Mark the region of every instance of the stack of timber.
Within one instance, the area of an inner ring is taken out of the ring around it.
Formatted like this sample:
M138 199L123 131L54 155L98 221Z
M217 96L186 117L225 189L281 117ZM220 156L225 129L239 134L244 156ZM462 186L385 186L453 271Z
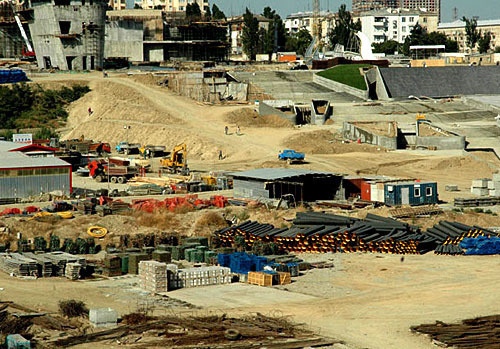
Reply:
M53 266L54 270L54 274L58 276L65 276L65 270L67 263L79 263L82 269L86 268L87 264L85 258L79 257L68 253L62 252L56 251L58 252L53 252L45 254L44 257L52 261Z
M500 315L492 315L494 316L481 317L473 319L464 320L460 323L452 324L448 324L441 322L437 322L434 324L425 324L412 327L411 331L428 335L439 345L445 347L484 349L499 348L500 338Z
M51 260L47 258L43 257L46 255L42 254L36 254L28 252L22 254L28 258L32 259L37 262L38 265L40 266L38 275L44 277L49 277L53 275L53 265Z
M419 206L421 207L416 207L396 208L389 210L391 217L396 218L409 218L421 216L426 216L439 214L443 212L443 210L437 206Z
M500 197L478 197L476 198L455 198L454 201L454 206L457 207L464 208L471 207L492 206L499 205L500 203Z
M38 273L38 265L36 261L22 255L18 253L0 253L0 269L7 273L12 274L18 276L29 276L34 275Z
M67 263L66 265L65 272L65 276L71 280L76 280L80 278L81 265L78 263Z

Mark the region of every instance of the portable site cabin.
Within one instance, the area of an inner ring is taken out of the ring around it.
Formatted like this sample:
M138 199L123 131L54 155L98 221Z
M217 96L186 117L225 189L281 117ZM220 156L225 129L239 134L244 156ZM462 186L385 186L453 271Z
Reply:
M412 182L387 183L384 187L384 192L385 204L390 206L405 205L409 205L413 206L429 204L438 204L437 182L420 182L416 181Z

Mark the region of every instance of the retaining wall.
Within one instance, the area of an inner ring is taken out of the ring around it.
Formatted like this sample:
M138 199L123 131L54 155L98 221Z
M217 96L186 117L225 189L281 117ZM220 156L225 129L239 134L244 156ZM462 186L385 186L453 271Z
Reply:
M290 121L294 126L297 122L297 118L296 114L290 114L284 113L273 106L268 104L274 104L278 106L282 105L286 105L284 104L280 104L275 102L290 102L288 101L274 101L270 100L272 101L263 101L259 102L259 114L263 116L270 115L277 115L285 119Z
M353 124L348 122L344 122L343 127L343 137L351 140L356 141L360 139L362 143L377 145L385 148L394 150L398 149L398 144L397 137L380 136L366 130L360 128Z
M313 82L336 92L342 92L347 93L362 99L368 99L368 91L364 91L344 84L322 77L314 73L313 78Z

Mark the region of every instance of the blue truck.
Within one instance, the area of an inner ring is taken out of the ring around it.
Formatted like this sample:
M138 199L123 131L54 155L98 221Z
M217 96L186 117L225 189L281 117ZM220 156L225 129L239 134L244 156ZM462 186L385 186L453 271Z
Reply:
M280 152L278 156L279 160L286 161L290 164L293 163L303 162L305 159L305 155L306 154L297 152L294 150L290 149L286 149L281 152Z

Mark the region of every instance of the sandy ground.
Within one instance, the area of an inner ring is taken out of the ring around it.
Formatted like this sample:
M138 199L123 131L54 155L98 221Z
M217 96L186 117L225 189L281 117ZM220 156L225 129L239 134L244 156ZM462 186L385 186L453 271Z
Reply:
M169 298L162 299L149 297L136 288L136 277L119 278L114 280L72 282L57 278L33 280L18 280L0 272L0 300L9 300L40 311L56 311L59 299L77 298L85 301L90 308L108 306L114 308L121 314L133 311L147 303L160 314L170 311L183 312L203 312L214 311L218 313L245 314L253 311L267 314L290 315L296 322L305 323L322 335L342 340L351 348L410 349L437 348L426 337L413 334L408 330L410 326L439 320L449 322L476 316L500 313L500 302L497 296L497 288L500 278L493 270L499 269L500 256L438 256L431 254L420 256L405 256L404 261L396 255L362 254L329 254L325 255L300 255L307 260L330 260L335 264L332 269L312 270L294 279L292 284L269 289L246 285L214 286L180 290L167 293ZM202 309L188 308L183 301L193 304Z

